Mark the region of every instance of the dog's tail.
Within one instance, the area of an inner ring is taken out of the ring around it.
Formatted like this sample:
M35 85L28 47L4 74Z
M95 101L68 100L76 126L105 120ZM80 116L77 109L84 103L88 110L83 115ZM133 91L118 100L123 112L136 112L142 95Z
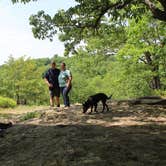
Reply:
M111 99L113 95L112 93L108 98L107 96L107 99Z

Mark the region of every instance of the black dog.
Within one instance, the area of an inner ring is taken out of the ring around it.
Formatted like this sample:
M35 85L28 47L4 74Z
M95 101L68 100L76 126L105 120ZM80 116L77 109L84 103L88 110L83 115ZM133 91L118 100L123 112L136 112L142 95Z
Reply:
M99 101L101 101L103 105L103 109L102 112L104 112L106 106L108 112L109 110L108 105L106 103L107 100L110 99L111 99L112 95L109 97L105 94L103 93L98 93L94 95L88 97L88 100L84 103L83 104L83 113L86 113L89 108L91 107L91 114L93 110L93 106L95 107L94 111L97 112L97 105Z

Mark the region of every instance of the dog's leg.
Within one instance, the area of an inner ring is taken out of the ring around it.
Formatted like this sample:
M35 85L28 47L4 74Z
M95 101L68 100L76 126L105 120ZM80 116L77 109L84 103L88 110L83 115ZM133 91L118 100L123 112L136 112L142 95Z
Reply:
M94 112L93 111L93 104L91 107L91 112L90 113Z
M94 111L97 112L98 112L97 109L97 104L95 104L95 108Z
M109 110L109 108L107 104L105 102L105 105L107 109L108 112Z
M104 100L103 102L102 100L103 108L102 112L104 112L106 104Z

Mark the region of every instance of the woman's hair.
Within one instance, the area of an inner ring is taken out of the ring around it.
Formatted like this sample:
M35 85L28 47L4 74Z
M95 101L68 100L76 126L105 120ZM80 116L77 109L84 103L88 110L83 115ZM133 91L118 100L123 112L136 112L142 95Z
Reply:
M65 66L66 66L66 63L62 62L61 64Z

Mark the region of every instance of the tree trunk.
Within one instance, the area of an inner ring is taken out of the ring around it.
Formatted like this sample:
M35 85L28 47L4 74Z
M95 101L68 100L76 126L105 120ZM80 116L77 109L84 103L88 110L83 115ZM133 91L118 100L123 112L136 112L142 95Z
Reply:
M18 85L16 88L16 97L17 105L21 104L20 103L20 96L19 91L20 87Z
M160 89L161 89L161 85L160 76L157 74L159 70L159 65L158 64L154 64L151 53L149 52L145 52L145 54L146 64L147 64L151 67L151 71L154 73L156 73L156 75L152 77L152 79L150 83L150 87L155 90Z
M158 76L154 76L152 79L151 84L150 82L150 87L155 90L156 89L161 89L161 84L160 77Z
M18 106L20 103L20 98L19 94L16 94L17 100L16 98L17 104Z

